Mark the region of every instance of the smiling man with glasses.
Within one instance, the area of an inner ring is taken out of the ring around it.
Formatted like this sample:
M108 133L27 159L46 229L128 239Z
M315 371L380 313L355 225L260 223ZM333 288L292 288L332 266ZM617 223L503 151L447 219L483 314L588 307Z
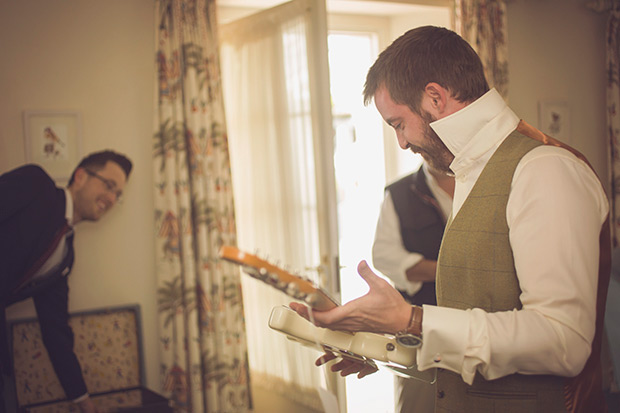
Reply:
M93 154L83 160L75 170L68 184L68 188L72 195L74 203L73 219L75 223L83 220L96 221L116 203L121 200L125 184L131 169L131 162L123 156L112 152L107 151Z
M68 323L68 287L67 278L73 265L73 226L82 221L97 221L120 200L132 167L131 161L123 155L108 150L94 153L83 159L74 171L66 188L59 188L45 171L36 165L25 165L0 176L0 312L13 303L32 297L36 308L43 340L56 373L68 399L73 400L83 413L97 412L88 394L79 363L73 351L73 333ZM5 375L10 365L6 336L5 315L0 314L0 365ZM2 384L0 377L0 413L5 411L1 390Z

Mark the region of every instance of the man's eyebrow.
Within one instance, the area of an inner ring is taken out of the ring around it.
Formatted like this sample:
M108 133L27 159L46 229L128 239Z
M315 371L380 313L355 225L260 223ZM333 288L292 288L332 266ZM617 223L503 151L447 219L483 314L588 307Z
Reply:
M113 184L113 187L116 188L118 187L118 184L114 178L110 178L104 177L110 184Z
M392 127L394 123L400 120L400 117L393 117L385 120L388 125Z

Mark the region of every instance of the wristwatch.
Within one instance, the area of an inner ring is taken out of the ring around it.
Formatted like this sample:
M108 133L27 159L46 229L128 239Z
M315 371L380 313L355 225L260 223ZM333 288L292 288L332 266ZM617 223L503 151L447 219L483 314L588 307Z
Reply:
M407 328L396 333L395 338L398 343L403 346L409 348L416 348L422 345L422 319L423 311L421 307L417 306L411 306L411 316Z

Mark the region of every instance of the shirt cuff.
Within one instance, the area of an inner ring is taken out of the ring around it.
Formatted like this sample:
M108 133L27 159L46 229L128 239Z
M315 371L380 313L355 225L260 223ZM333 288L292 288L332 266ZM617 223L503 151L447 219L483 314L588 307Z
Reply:
M432 368L443 368L461 374L465 382L469 384L473 383L475 373L462 371L469 335L469 329L470 319L468 310L459 310L450 308L425 305L423 307L424 312L422 328L423 344L418 350L417 357L418 369L421 371Z

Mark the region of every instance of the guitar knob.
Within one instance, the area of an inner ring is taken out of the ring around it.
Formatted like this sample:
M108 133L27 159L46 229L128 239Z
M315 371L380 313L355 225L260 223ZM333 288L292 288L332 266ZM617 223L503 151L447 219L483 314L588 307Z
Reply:
M269 276L269 274L267 270L263 267L261 267L258 271L259 276L257 278L264 280Z

